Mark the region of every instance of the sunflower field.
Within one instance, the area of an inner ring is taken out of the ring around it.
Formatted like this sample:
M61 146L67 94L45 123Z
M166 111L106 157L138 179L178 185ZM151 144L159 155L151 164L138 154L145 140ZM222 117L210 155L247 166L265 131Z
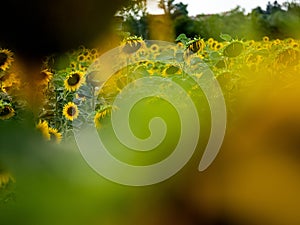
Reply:
M221 34L222 41L217 41L212 38L206 39L199 37L188 37L184 34L180 34L174 42L174 48L166 49L154 44L149 45L146 40L136 36L125 37L120 44L122 50L130 65L125 66L103 83L94 73L100 57L103 53L100 49L95 48L91 49L82 46L58 56L47 56L38 76L34 77L29 82L25 77L11 49L0 49L0 125L2 130L10 124L14 124L18 127L25 123L30 123L33 132L45 142L55 145L63 145L73 139L73 130L79 128L87 121L92 121L100 134L102 130L106 128L112 111L117 109L113 107L113 101L126 85L142 77L152 77L156 76L176 82L184 87L187 93L196 101L200 102L203 96L199 87L196 83L185 74L185 66L192 66L190 59L193 58L193 63L199 63L208 66L221 86L227 107L229 129L238 118L239 112L243 110L240 106L241 101L249 101L248 94L262 89L269 97L276 93L293 88L298 87L300 66L300 41L292 38L271 40L266 35L261 41L233 39L229 34ZM10 192L11 185L18 182L12 174L0 165L0 201L5 201L13 199ZM178 63L174 65L157 62L166 52L176 58ZM201 80L202 74L197 71L192 75ZM199 108L203 107L200 103ZM152 99L148 101L156 101Z
M134 52L136 59L130 57L138 62L119 71L103 85L101 90L97 89L100 85L99 81L93 79L93 73L87 70L92 63L97 66L97 59L100 55L99 49L88 49L82 46L59 57L47 57L41 70L40 76L35 78L33 86L22 79L22 73L14 63L14 53L7 49L0 49L0 60L1 78L0 82L1 92L0 106L1 111L0 116L2 126L11 121L21 122L24 112L32 109L32 113L37 129L46 141L58 143L66 140L72 136L72 120L81 120L85 117L93 117L96 127L101 129L101 121L104 117L108 117L112 108L112 100L127 84L137 79L136 74L143 76L161 76L167 79L185 79L181 65L167 65L155 62L155 58L160 56L163 51L172 51L174 57L184 57L192 55L208 65L221 85L225 95L229 110L234 110L233 105L239 91L248 86L256 79L268 79L266 86L273 86L272 81L279 79L282 83L287 85L291 79L296 79L299 68L300 52L299 41L291 38L282 40L270 40L265 36L262 41L244 40L236 40L225 34L220 35L225 41L219 42L211 38L205 40L200 37L189 38L182 34L176 40L178 48L170 49L161 49L155 44L141 48L146 43L139 37L127 37L121 44L128 55ZM92 112L80 112L77 106L90 99L97 100L96 110ZM192 95L198 92L197 87L190 85L189 91ZM83 84L87 84L84 89L76 92ZM32 99L33 91L36 98ZM141 56L146 60L140 61ZM132 71L139 71L133 74Z

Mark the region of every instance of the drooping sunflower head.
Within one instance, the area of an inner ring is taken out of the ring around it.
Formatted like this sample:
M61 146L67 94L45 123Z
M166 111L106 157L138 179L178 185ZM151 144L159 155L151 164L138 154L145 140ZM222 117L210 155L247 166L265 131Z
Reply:
M123 45L122 51L127 54L131 54L135 52L141 48L143 45L144 47L144 42L141 37L133 36L134 37L129 37L124 39L122 42L122 47Z
M224 48L223 53L226 56L230 58L236 57L240 55L244 50L244 44L240 41L234 41L232 42Z
M199 38L195 38L195 39L188 42L187 45L187 49L194 53L198 52L202 52L205 47L205 43L203 39Z
M78 108L76 104L72 102L68 102L63 108L63 114L67 120L68 120L72 121L78 117L79 113L79 112Z
M42 70L39 74L38 79L37 77L37 81L39 84L43 84L47 85L50 81L52 79L53 75L48 69L46 69Z
M4 71L8 69L11 65L14 59L13 58L13 54L10 50L6 49L0 49L0 70Z
M79 71L75 71L75 72L70 73L66 78L64 82L65 89L69 91L76 91L80 86L83 82L83 73Z
M111 113L112 109L112 106L108 105L109 106L104 106L99 109L96 113L94 117L94 123L96 128L100 128L101 126L101 121L100 123L101 119L102 119L110 113Z
M49 130L50 137L50 141L54 141L54 142L59 144L61 142L62 138L62 134L58 132L58 130L54 128L50 127L49 126L48 132Z
M49 129L47 121L45 121L39 120L38 124L36 125L36 129L41 132L42 136L47 140L51 140L50 139Z

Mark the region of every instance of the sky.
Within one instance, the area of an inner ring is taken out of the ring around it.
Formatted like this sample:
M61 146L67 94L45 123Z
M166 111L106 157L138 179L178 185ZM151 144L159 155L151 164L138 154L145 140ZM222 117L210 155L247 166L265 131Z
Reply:
M252 9L257 7L258 6L263 7L261 8L265 9L268 2L268 1L273 2L275 2L272 0L175 0L175 4L181 2L185 4L188 4L188 8L189 16L194 16L198 14L212 14L224 12L228 11L235 8L238 4L242 8L244 8L246 13L251 12ZM148 5L147 3L148 11L149 13L154 14L160 14L163 12L157 7L158 1L159 0L148 0ZM278 3L281 4L284 2L287 2L287 0L277 0Z

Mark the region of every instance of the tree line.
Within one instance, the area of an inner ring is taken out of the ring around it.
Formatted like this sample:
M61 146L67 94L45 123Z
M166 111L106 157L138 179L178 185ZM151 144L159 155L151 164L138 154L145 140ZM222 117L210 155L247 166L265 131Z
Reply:
M246 14L243 8L239 6L227 12L216 14L200 14L196 16L189 16L187 8L188 5L181 2L174 4L174 0L159 0L158 5L164 12L164 16L172 21L172 27L175 37L184 32L187 36L193 37L196 36L200 36L206 39L211 37L217 40L220 40L220 33L226 33L237 39L246 39L261 40L262 36L267 36L271 39L296 38L300 38L300 2L287 2L280 4L276 1L268 3L264 9L260 7L253 8L251 12ZM134 10L127 10L125 15L123 12L124 21L123 26L123 31L129 32L132 35L136 35L148 39L149 37L149 25L155 16L147 14L146 4L141 4L138 9L136 6Z

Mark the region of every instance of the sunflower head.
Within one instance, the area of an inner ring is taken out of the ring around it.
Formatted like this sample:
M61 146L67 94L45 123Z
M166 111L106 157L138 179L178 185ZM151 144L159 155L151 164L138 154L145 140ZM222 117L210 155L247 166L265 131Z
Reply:
M39 120L38 124L36 125L36 129L41 132L42 136L47 140L50 140L50 137L48 125L47 121L45 121Z
M50 137L50 141L52 141L59 144L61 142L62 138L62 134L58 132L58 130L54 128L50 127L49 126L48 132L49 130Z
M13 61L13 54L10 50L4 49L0 49L0 70L4 71L8 69L11 65Z
M42 70L39 74L38 79L37 77L37 81L39 84L43 84L47 85L50 81L52 79L53 75L48 69L46 69Z
M224 48L223 54L228 57L231 58L239 56L243 51L244 49L244 44L242 42L238 41L234 41L232 42Z
M214 39L213 38L209 38L207 42L210 46L214 41Z
M139 50L144 44L144 42L141 37L133 36L134 37L129 37L124 39L122 45L123 43L123 46L122 51L127 54L131 54Z
M63 110L63 114L67 120L68 120L72 121L78 117L79 113L79 112L78 108L76 104L72 102L68 102L64 107Z
M263 42L269 42L269 37L268 36L264 36L263 38Z
M217 42L214 47L215 52L216 51L220 50L223 46L223 44L219 42Z
M194 53L198 52L202 52L205 46L205 43L203 39L199 38L195 38L195 39L188 42L187 45L187 49Z
M65 89L67 89L69 91L76 91L80 86L83 82L83 73L79 71L75 71L75 72L70 73L66 78L64 82Z
M0 102L0 119L4 120L9 119L15 115L15 112L11 104L11 103L4 101L1 99Z
M3 186L4 188L8 183L12 182L16 182L15 181L11 174L5 171L0 171L0 190Z
M101 122L100 124L101 119L102 119L110 113L111 113L112 109L112 106L108 105L109 106L104 106L97 111L94 117L94 123L96 128L100 128L101 126Z

